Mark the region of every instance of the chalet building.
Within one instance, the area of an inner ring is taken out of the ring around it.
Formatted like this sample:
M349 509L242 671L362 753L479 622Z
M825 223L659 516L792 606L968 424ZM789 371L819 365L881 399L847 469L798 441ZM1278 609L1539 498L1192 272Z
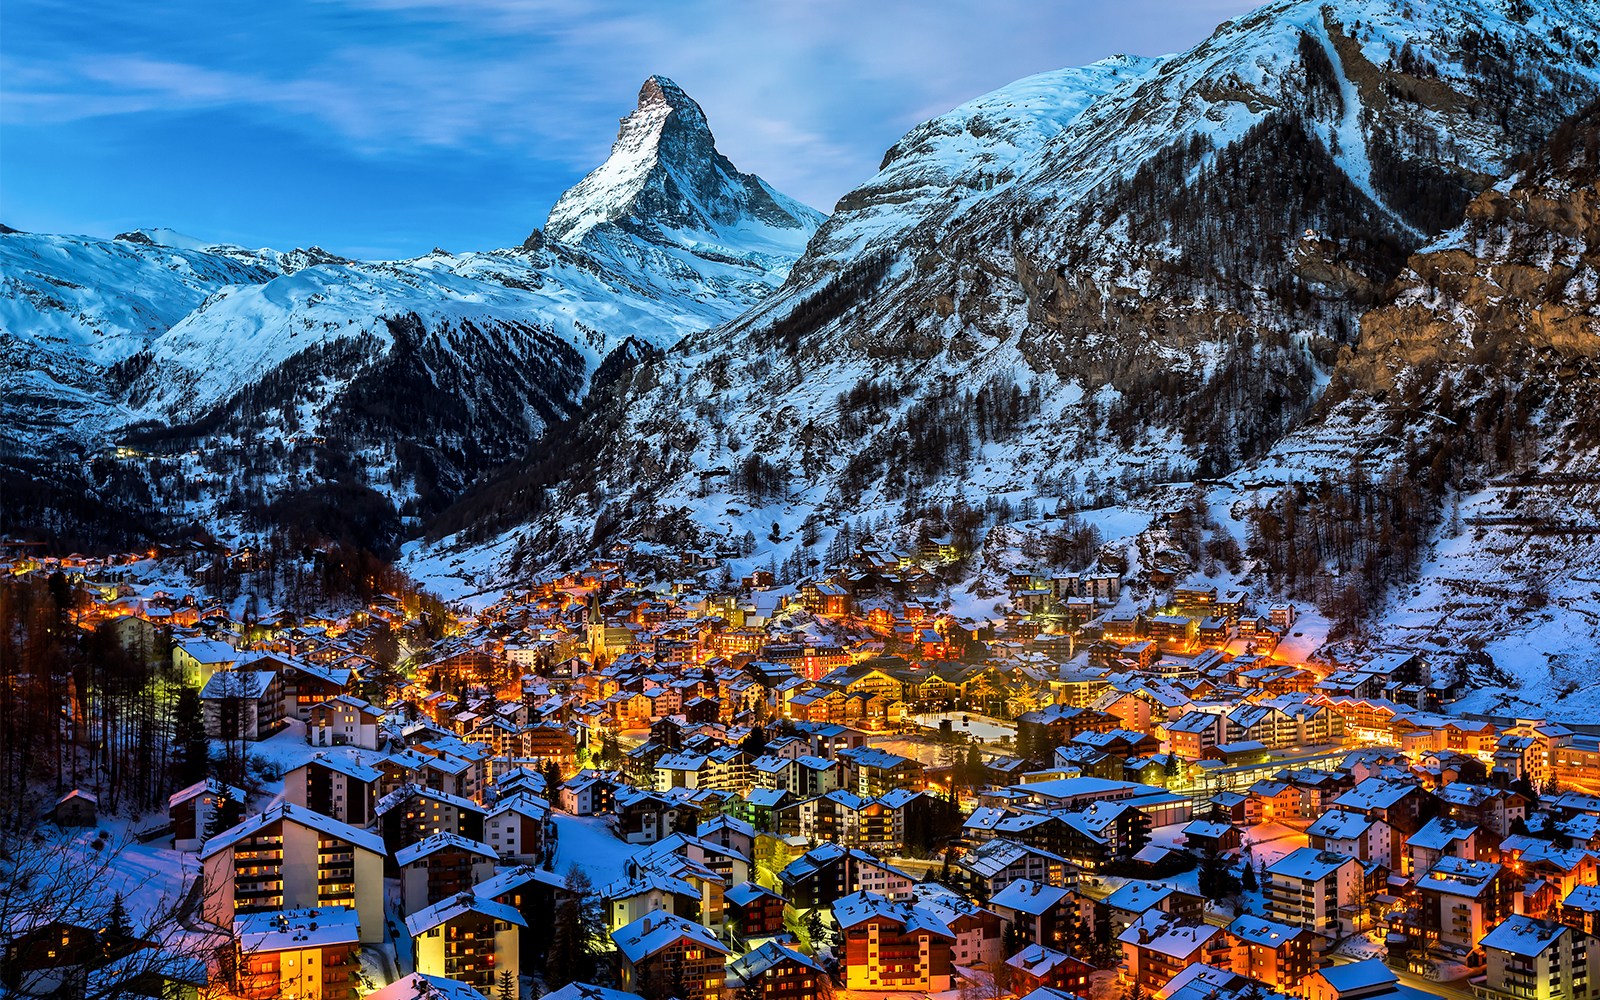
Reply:
M214 779L206 779L169 796L168 813L173 832L175 850L185 852L199 851L208 836L225 830L241 822L249 793Z
M1480 995L1488 1000L1521 1000L1588 996L1600 971L1600 949L1595 938L1555 922L1513 915L1489 930L1481 940L1485 961L1485 976Z
M241 654L235 667L238 672L264 672L278 675L284 716L309 723L312 707L346 693L351 689L357 677L347 668L328 667L272 653Z
M1309 845L1317 850L1330 851L1354 857L1362 861L1375 861L1392 871L1399 870L1392 852L1396 840L1390 827L1383 820L1370 818L1363 813L1330 808L1306 829Z
M374 820L383 774L376 769L362 765L349 758L318 754L309 761L284 775L284 801L311 809L357 828L366 828Z
M1461 782L1452 782L1434 791L1433 795L1440 804L1439 813L1459 824L1478 826L1493 836L1503 838L1511 835L1513 824L1526 819L1528 802L1522 794L1511 790Z
M511 907L523 916L526 925L519 933L521 948L521 967L536 967L546 959L553 934L553 925L558 905L573 897L566 887L564 875L538 867L520 865L502 870L492 878L478 883L471 890L474 895Z
M236 913L343 906L354 910L358 917L362 944L384 941L383 912L383 870L386 851L382 840L373 833L360 830L303 807L281 803L206 841L200 852L207 888L201 908L207 920L222 927L231 927Z
M1009 884L989 900L988 908L999 915L1011 931L1023 942L1057 950L1070 950L1074 944L1070 937L1071 929L1076 926L1078 907L1076 894L1070 889L1019 879Z
M1152 994L1161 990L1184 968L1198 963L1225 967L1231 959L1231 938L1227 931L1199 920L1175 917L1158 911L1150 911L1117 936L1123 955L1124 978Z
M604 772L591 771L586 769L563 783L559 792L561 809L573 815L584 816L604 814L611 811L615 791L620 783L619 779Z
M1204 899L1164 884L1131 879L1104 899L1112 935L1117 935L1148 913L1156 911L1178 918L1201 919L1204 915Z
M736 996L751 996L759 994L765 1000L819 1000L819 980L827 975L813 960L780 942L771 941L732 960L727 967L726 987Z
M832 908L834 920L845 940L844 959L845 987L850 990L905 991L927 994L950 989L953 966L951 954L955 935L934 909L924 904L894 901L872 892L860 892L837 899Z
M917 880L864 851L825 843L790 862L779 874L787 897L798 909L813 909L830 906L844 896L860 892L871 892L891 898L908 898Z
M615 833L627 843L654 843L680 830L693 830L697 827L700 810L687 802L655 792L620 786L615 792L613 807Z
M1366 901L1364 872L1360 861L1348 856L1306 847L1287 854L1267 869L1268 880L1266 888L1268 915L1273 921L1307 929L1327 938L1338 938L1365 928L1363 917Z
M1513 871L1498 864L1448 857L1438 860L1415 885L1419 912L1418 925L1425 935L1443 945L1473 949L1488 931L1512 915L1519 886Z
M597 892L603 901L607 931L616 931L647 915L657 913L674 914L685 919L710 925L713 921L713 914L702 906L706 886L713 882L720 890L721 880L707 870L694 870L696 866L686 865L691 870L674 873L651 866L636 868L628 876L601 887Z
M837 758L844 764L844 788L866 797L877 797L893 789L920 790L923 783L923 766L917 761L871 747L862 747L838 752Z
M486 841L506 863L536 864L542 855L547 833L552 821L548 805L543 800L526 793L515 793L500 799L489 811L484 822Z
M490 899L466 892L404 917L406 927L412 939L415 971L424 975L446 977L469 985L487 997L493 995L500 976L509 969L514 979L519 975L521 955L520 937L526 923L518 909Z
M1398 782L1370 776L1334 799L1331 804L1333 808L1359 812L1371 818L1382 820L1392 832L1394 840L1388 853L1391 859L1402 856L1405 838L1417 832L1427 821L1440 813L1440 802L1417 785Z
M375 750L379 748L381 713L368 703L351 695L341 694L311 705L308 710L307 735L312 745L322 747L345 745Z
M216 673L207 682L201 693L203 721L209 738L227 741L239 740L258 741L267 738L287 726L283 712L283 693L278 674L268 671L254 670Z
M1077 883L1077 868L1065 857L1005 839L994 839L961 856L955 866L972 893L992 898L1017 879L1027 879L1052 886L1075 887Z
M1237 918L1226 928L1233 941L1231 969L1284 993L1293 993L1302 981L1316 969L1322 941L1309 930L1245 913Z
M746 881L730 887L725 891L726 919L730 928L739 940L748 941L758 938L775 936L784 932L783 915L788 899L756 883Z
M439 833L401 849L394 856L400 872L402 912L408 915L470 890L478 883L494 877L497 855L492 847L451 833Z
M452 833L480 843L483 839L486 810L474 801L416 785L406 785L379 800L375 809L377 825L391 854L439 833Z
M611 934L619 956L618 967L620 986L626 991L648 994L659 983L662 988L675 989L682 984L679 1000L720 1000L724 991L727 972L725 961L730 952L707 927L670 913L661 912L644 916Z
M173 665L185 686L203 688L213 674L231 669L240 654L233 647L224 641L199 639L187 639L173 644L172 657Z
M1035 944L1029 944L1005 961L1011 972L1011 985L1019 997L1041 988L1057 990L1076 996L1088 995L1089 980L1096 968L1070 955Z
M359 921L355 912L338 906L240 914L235 919L232 994L245 1000L276 1000L281 997L295 997L301 1000L355 1000L359 995L360 953Z
M91 827L97 825L97 798L92 793L79 789L74 789L59 798L51 814L56 824L63 827Z

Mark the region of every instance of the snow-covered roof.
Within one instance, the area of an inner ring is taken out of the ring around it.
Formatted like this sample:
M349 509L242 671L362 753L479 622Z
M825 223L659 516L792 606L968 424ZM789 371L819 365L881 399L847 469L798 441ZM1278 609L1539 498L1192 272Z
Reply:
M475 912L502 921L525 927L526 921L518 910L489 898L467 892L458 894L410 915L405 918L406 926L412 937L417 937L429 930L468 912Z
M1171 886L1158 883L1139 880L1130 880L1105 898L1105 903L1108 907L1134 913L1143 913L1157 906L1178 890Z
M234 932L237 940L246 953L286 951L357 943L359 935L359 921L357 911L339 905L317 908L238 914L234 916Z
M400 849L395 854L396 865L403 867L445 849L454 848L479 854L492 859L498 859L498 852L490 845L448 832L440 832Z
M488 1000L476 988L457 980L420 973L411 973L394 982L366 995L366 1000ZM581 1000L616 1000L610 997L585 997ZM637 1000L632 994L617 994L617 998L628 997ZM561 997L561 1000L580 1000L576 997ZM547 995L558 996L566 989ZM611 994L617 991L604 991Z
M952 939L956 936L936 909L918 902L896 901L876 893L862 891L842 897L834 902L832 910L835 921L841 928L848 928L874 918L885 918L899 924L906 933L921 931Z
M1316 973L1340 994L1367 989L1386 983L1398 982L1397 974L1378 957L1365 960L1338 965L1325 966Z
M728 979L747 983L769 970L791 961L820 974L822 970L815 962L798 951L776 941L768 941L759 947L733 959L727 965Z
M729 949L723 945L709 928L666 911L656 911L612 932L612 937L617 947L634 964L683 938L725 956L729 954Z
M991 898L989 906L1009 909L1036 915L1046 912L1070 894L1070 890L1026 879L1016 879Z
M1318 881L1332 874L1345 865L1355 861L1350 856L1303 846L1280 859L1268 868L1269 874L1312 881Z
M201 848L200 857L204 859L232 846L237 842L280 820L299 824L380 855L387 854L383 840L375 834L355 828L307 808L286 803L278 803L262 813L246 819L241 823L210 838Z
M265 696L277 674L270 671L245 670L243 671L224 671L213 674L207 681L201 692L202 699L213 699L242 697L258 699Z
M1118 937L1119 941L1176 958L1185 958L1193 954L1213 937L1222 932L1221 928L1196 920L1176 918L1160 911L1149 911L1127 927Z

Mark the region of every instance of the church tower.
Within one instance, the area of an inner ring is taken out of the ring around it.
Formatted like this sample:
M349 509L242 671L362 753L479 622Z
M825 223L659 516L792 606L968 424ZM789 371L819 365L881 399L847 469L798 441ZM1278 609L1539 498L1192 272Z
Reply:
M591 655L597 665L606 652L605 634L606 626L600 598L600 593L597 589L590 594L587 606L586 627L588 643Z

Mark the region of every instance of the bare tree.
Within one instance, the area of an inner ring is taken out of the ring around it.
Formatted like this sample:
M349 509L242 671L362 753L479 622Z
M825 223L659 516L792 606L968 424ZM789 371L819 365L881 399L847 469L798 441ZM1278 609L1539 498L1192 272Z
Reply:
M0 842L0 926L11 932L10 948L0 978L7 989L26 995L72 997L76 1000L115 1000L132 995L162 995L163 983L175 982L199 985L202 1000L223 994L222 976L236 956L231 933L202 919L205 891L200 873L181 870L174 886L156 893L134 868L124 843L114 843L100 833L90 842L81 832L31 835L7 835ZM119 889L132 885L139 889L127 897L138 903L132 914L118 906Z

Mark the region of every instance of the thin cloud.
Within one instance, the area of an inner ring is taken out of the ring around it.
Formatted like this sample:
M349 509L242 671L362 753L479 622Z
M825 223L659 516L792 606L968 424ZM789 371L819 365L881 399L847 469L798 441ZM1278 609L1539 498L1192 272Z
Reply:
M71 18L55 4L12 0L0 61L0 123L76 135L79 123L217 113L266 122L335 157L417 161L442 157L540 165L539 174L569 183L601 161L645 76L670 75L704 106L722 151L741 169L759 173L781 191L824 209L875 171L885 149L916 122L1023 76L1128 51L1152 54L1188 47L1206 36L1219 20L1245 12L1249 4L1219 0L1126 0L1112 9L1082 0L1051 5L1012 0L972 3L834 0L751 6L690 0L669 5L555 0L287 0L249 15L192 0L162 5L112 1L92 19ZM561 190L538 192L547 205Z

